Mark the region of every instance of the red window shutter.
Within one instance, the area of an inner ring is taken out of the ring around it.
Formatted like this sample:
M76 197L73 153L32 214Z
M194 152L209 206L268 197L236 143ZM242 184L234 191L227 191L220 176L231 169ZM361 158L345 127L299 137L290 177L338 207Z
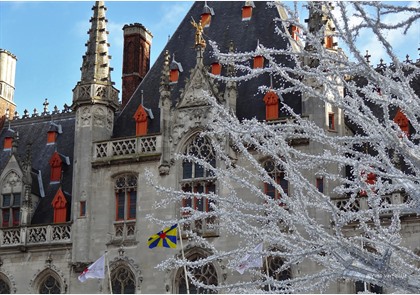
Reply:
M142 136L147 134L147 126L148 124L147 119L147 115L146 111L142 105L139 105L139 106L136 112L133 117L135 119L136 123L136 136Z
M329 49L333 48L333 37L331 36L326 36L325 39L325 46L328 50Z
M209 27L211 22L211 14L209 13L203 13L201 16L201 22L203 27Z
M57 192L51 204L53 204L52 205L54 209L54 223L61 223L66 222L67 216L67 202L61 188L60 188Z
M243 22L245 20L250 20L252 16L252 6L244 6L242 9L242 18Z
M177 69L171 69L170 72L170 82L175 83L178 81L179 75L179 70Z
M255 69L259 68L263 68L264 62L264 57L262 56L255 56L254 59L254 64L253 68Z
M394 116L394 121L400 128L405 134L408 137L410 134L409 125L409 121L408 119L403 112L399 109L398 110L395 117Z
M212 74L216 75L220 75L221 73L221 65L219 63L215 62L213 64L212 62L211 69Z
M47 143L55 143L57 134L55 131L48 131L47 136Z
M4 149L10 149L12 148L12 144L13 140L12 137L6 137L4 140Z
M271 91L268 91L264 97L264 101L266 106L266 120L274 120L279 118L279 98L277 94Z
M299 36L298 35L300 31L298 27L294 25L292 25L291 28L291 35L292 39L296 40L297 41L299 40Z
M60 181L61 177L62 166L62 162L61 158L58 153L59 152L54 152L54 153L51 157L49 162L50 166L51 173L50 176L50 181Z

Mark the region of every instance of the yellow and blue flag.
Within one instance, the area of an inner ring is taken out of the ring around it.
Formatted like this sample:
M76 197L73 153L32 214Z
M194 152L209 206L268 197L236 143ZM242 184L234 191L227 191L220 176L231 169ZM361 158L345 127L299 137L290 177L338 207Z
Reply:
M151 236L148 240L148 244L150 249L157 247L176 248L177 236L177 224L175 224L170 227L166 228L163 230L156 234Z

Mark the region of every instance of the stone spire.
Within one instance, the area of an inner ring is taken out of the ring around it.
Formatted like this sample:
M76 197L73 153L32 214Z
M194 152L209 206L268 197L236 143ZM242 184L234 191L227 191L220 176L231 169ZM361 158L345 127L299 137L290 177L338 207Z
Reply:
M114 88L110 73L112 69L109 64L111 58L108 54L109 45L107 41L107 36L109 32L106 31L106 26L107 20L105 16L106 8L103 1L97 1L93 7L93 16L90 21L92 26L88 32L89 36L89 41L85 44L87 48L86 53L83 57L83 61L81 69L81 79L77 84L73 92L73 109L80 105L90 103L101 103L109 105L116 109L118 106L118 90Z

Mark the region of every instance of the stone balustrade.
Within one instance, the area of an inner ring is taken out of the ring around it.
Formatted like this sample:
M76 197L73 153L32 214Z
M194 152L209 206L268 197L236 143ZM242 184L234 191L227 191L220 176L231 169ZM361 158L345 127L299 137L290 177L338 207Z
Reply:
M8 228L4 228L0 229L0 248L8 247L40 245L47 245L56 244L71 243L71 224L66 223L66 224L43 225L41 226L27 226Z
M161 135L150 135L152 136L132 137L128 138L109 141L98 142L94 143L94 153L93 157L94 161L97 160L103 160L115 158L120 158L136 156L144 156L160 154L161 152Z

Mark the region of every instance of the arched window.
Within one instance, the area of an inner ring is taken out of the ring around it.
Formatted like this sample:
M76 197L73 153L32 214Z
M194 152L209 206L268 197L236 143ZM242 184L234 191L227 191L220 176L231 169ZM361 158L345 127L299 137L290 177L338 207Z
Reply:
M116 178L115 183L116 205L116 221L132 220L136 220L136 211L137 189L137 176L133 174L125 174Z
M61 286L59 282L52 274L48 274L42 281L40 284L39 291L40 294L60 294L61 292Z
M114 294L134 294L136 289L135 282L135 277L133 273L128 267L124 266L120 266L111 272L111 276L112 292Z
M22 181L20 176L16 172L12 171L7 174L2 183L1 200L1 213L2 227L19 226L20 222L21 193L22 187Z
M195 279L199 282L205 285L213 286L217 286L218 284L217 272L213 264L208 263L202 266L193 268L187 268L188 272L193 274ZM178 294L187 294L187 288L185 278L185 272L183 267L178 270L176 282L178 289ZM192 281L188 278L189 286L189 294L213 294L217 293L217 291L194 285ZM191 261L196 261L203 258L198 254L194 254L187 259Z
M211 204L213 201L199 194L204 194L215 193L216 189L216 180L211 170L204 167L198 163L192 161L184 160L182 166L182 174L181 187L184 192L193 193L197 193L197 195L190 197L184 197L181 208L181 215L187 218L190 214L191 210L195 210L205 212L209 212L213 210ZM214 167L216 166L216 160L214 151L208 138L195 135L185 149L185 155L192 155L200 159L205 161L209 164ZM194 229L203 233L211 234L214 230L214 218L209 217L204 220L196 220L194 224L191 225Z
M288 195L289 189L289 185L288 181L285 177L285 172L278 165L276 166L274 162L272 160L268 160L264 162L264 168L270 176L282 189L284 193L284 194ZM280 191L279 191L270 183L264 183L264 190L265 194L276 200L280 200L282 196ZM282 203L280 203L280 205L285 205Z
M11 290L10 286L6 280L2 278L0 278L0 294L11 294Z
M290 268L284 269L282 269L283 263L284 265L284 260L280 257L276 256L274 257L272 256L267 258L268 265L264 266L265 270L268 271L269 276L273 278L276 281L285 281L291 279L291 270ZM269 286L267 285L263 288L267 291L271 289L271 291L276 291L276 293L281 293L288 292L290 291L286 289L288 288L284 288L276 287L275 285L271 285Z

